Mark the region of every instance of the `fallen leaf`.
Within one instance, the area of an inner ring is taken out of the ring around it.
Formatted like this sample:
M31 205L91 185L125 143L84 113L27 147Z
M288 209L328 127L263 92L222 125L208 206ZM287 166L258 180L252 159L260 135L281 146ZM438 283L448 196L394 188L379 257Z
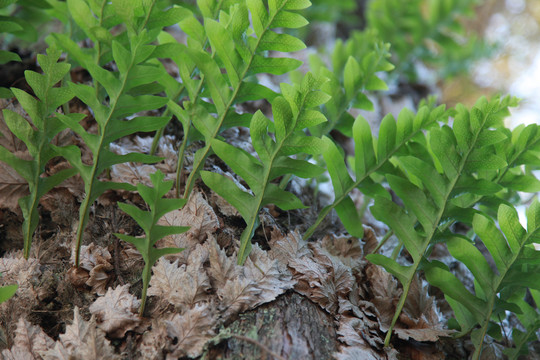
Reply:
M339 307L339 298L345 298L351 290L354 283L354 278L349 267L345 266L339 259L335 259L318 246L312 246L312 255L290 260L289 265L293 270L293 276L298 282L295 288L300 293L305 295L332 314L336 313Z
M128 292L129 286L127 283L126 285L116 287L114 290L109 288L105 295L97 299L89 308L91 314L95 315L98 327L104 331L112 338L123 338L126 332L133 330L137 327L140 322L137 312L141 302L133 295Z
M249 307L253 308L257 306L274 300L278 296L294 286L297 282L292 280L292 275L288 272L280 272L278 265L278 261L270 258L267 252L262 250L257 244L254 244L251 252L244 266L244 274L247 278L252 280L261 291L258 295L258 300Z
M209 279L202 265L202 261L195 261L186 266L185 264L178 266L178 260L172 263L161 257L153 267L153 275L150 281L150 286L147 292L148 296L158 296L163 298L169 303L174 305L182 309L190 308L199 302L204 301L208 299L208 290L211 288Z
M16 282L19 286L19 288L23 288L26 286L31 286L31 281L38 281L41 273L39 260L35 258L24 259L22 255L22 251L16 251L4 255L0 260L0 273L2 273L1 280L3 284L8 284Z
M215 335L213 330L216 320L215 314L211 312L206 304L200 304L188 310L183 315L177 314L169 321L165 321L166 331L169 338L167 349L169 353L167 355L167 360L178 359L179 357L188 356L192 358L200 356L202 352L205 343Z
M74 286L81 287L83 283L91 287L93 291L99 295L104 295L106 291L112 275L113 265L111 264L112 258L110 252L106 249L93 243L92 242L89 246L83 245L80 250L80 262L78 268L72 268L68 274L70 281ZM75 249L73 249L71 257L71 263L74 264L75 258Z
M226 255L225 251L220 248L216 241L212 238L207 241L209 253L209 266L207 270L209 276L213 287L218 289L224 286L227 280L237 278L243 271L242 267L236 264L236 256L232 256L230 257Z
M166 314L167 319L161 318L158 319L154 318L152 322L151 330L144 332L140 345L138 347L138 354L141 359L148 360L163 360L163 352L166 346L167 342L167 334L166 327L161 325L166 320L171 320L167 318L172 318L171 313Z
M365 225L364 226L364 235L363 239L362 239L364 243L363 250L364 254L372 254L379 244L379 241L376 236L374 229L369 226Z
M305 242L298 231L294 231L284 236L277 230L276 231L272 231L270 244L271 248L269 252L270 257L277 259L281 270L287 269L290 260L297 258L302 258L310 253L306 240Z
M15 332L15 336L13 345L11 349L2 351L3 360L36 360L41 358L40 353L46 351L54 346L54 341L44 333L40 327L32 324L23 318L19 318Z
M164 159L162 162L154 164L147 164L133 163L129 162L113 165L110 172L111 180L135 185L142 183L148 186L152 185L149 175L154 173L158 170L161 170L167 181L175 180L177 161L177 152L174 148L175 139L172 136L166 135L161 137L157 148L156 155ZM113 153L124 155L131 152L149 154L154 137L144 137L136 136L134 137L125 137L114 143L110 143L110 149Z
M339 353L335 353L334 356L336 360L378 360L382 358L379 355L373 352L370 348L363 346L356 346L352 347L343 347Z
M114 349L105 337L105 333L101 329L97 328L94 315L88 323L80 316L78 307L75 307L73 323L66 327L66 332L60 335L59 339L56 343L54 348L40 355L46 360L60 359L79 360L95 359L112 360L120 360L121 356L114 353Z
M222 288L217 289L217 294L220 300L219 309L225 312L223 316L225 319L231 316L246 310L259 299L259 295L261 291L253 280L243 277L239 277L234 279L228 280Z
M434 342L438 341L440 337L450 337L456 330L447 330L443 329L442 317L439 313L435 303L435 299L427 294L427 283L424 283L416 276L410 287L409 294L404 305L402 313L400 315L398 324L395 329L395 333L403 340L409 340L409 338L422 342Z
M212 234L220 227L219 220L213 209L204 198L200 192L194 191L190 196L188 203L181 209L170 212L164 215L158 222L159 225L172 226L189 226L190 228L186 233L175 235L171 235L175 242L180 238L187 238L191 240L195 243L201 243L205 241L208 234Z
M362 285L365 291L371 295L370 300L378 310L381 328L384 331L388 330L395 312L396 306L402 292L397 281L387 272L383 268L370 263L366 266L365 271L366 278L364 280L364 284Z
M13 168L2 162L0 162L0 208L7 208L13 212L20 213L20 209L18 203L19 199L29 194L28 184L26 180L19 175ZM21 153L15 153L14 155L20 157Z
M362 257L363 253L360 242L357 238L350 236L337 236L334 234L327 234L322 240L322 247L326 249L330 254L342 258L352 258L357 259Z

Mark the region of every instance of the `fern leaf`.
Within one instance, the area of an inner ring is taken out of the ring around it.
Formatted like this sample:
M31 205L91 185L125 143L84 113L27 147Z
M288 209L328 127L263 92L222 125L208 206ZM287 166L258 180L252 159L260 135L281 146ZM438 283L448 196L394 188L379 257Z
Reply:
M352 108L367 110L373 110L373 105L366 95L366 91L386 90L387 86L379 76L381 72L389 72L395 67L387 61L390 55L389 44L383 44L373 32L355 32L345 43L338 39L331 55L331 67L327 66L317 55L310 56L310 66L314 74L327 77L330 79L322 89L332 97L323 107L323 113L329 120L328 122L309 129L316 136L328 135L332 129L338 130L344 134L352 137L352 127L354 119L348 111Z
M30 71L25 71L25 77L38 99L19 89L13 88L11 90L23 108L31 118L33 126L19 114L9 110L3 111L6 124L12 133L27 145L28 151L33 160L31 161L21 159L12 154L6 149L0 146L0 160L12 167L17 172L28 182L30 194L20 199L19 203L24 217L23 228L24 249L23 253L25 258L29 257L32 238L39 221L38 204L41 197L50 190L75 174L75 169L69 169L63 170L49 177L42 177L47 162L56 155L51 144L52 139L61 131L66 128L59 120L58 115L54 113L58 107L73 98L73 93L65 87L53 87L69 72L70 64L57 62L62 52L56 49L49 48L46 55L38 55L38 60L41 66L43 74Z
M298 176L310 178L321 174L323 169L304 160L292 159L288 156L303 153L312 153L321 152L324 148L324 142L317 138L308 136L302 131L304 125L307 121L299 122L307 110L306 99L313 98L314 93L318 92L322 81L308 73L305 77L302 85L292 89L288 89L289 94L294 91L294 95L289 98L277 97L272 104L272 108L274 117L275 141L267 134L270 122L260 111L253 115L250 127L253 146L259 155L259 159L248 153L216 139L212 143L212 148L216 154L228 164L234 172L245 180L253 194L248 194L237 187L232 180L224 176L208 172L202 172L203 181L216 192L237 208L246 222L247 226L242 235L238 258L238 263L243 264L249 254L251 247L251 238L259 223L259 212L265 205L274 204L284 210L296 209L304 207L300 200L292 194L283 190L271 182L277 177L285 174L293 174Z
M142 277L143 282L142 299L138 315L142 316L144 311L148 286L151 278L151 268L160 257L170 254L174 254L184 250L180 248L155 248L156 242L168 235L185 233L190 227L178 226L161 226L157 224L161 217L167 213L185 206L186 201L182 199L166 199L162 197L170 191L173 185L172 181L168 182L164 181L164 174L159 170L150 176L153 187L149 187L142 184L137 184L137 189L144 201L148 204L150 211L144 211L131 204L118 203L119 208L135 219L145 233L145 238L139 238L123 234L115 234L117 237L134 245L141 254L144 260L145 264Z
M142 75L152 67L147 64L155 47L147 43L152 40L144 30L139 35L131 34L129 50L115 40L112 41L112 55L118 66L119 73L117 78L110 72L96 65L67 37L59 35L54 36L55 40L65 48L76 60L85 64L96 83L94 88L81 84L69 84L74 94L92 109L99 129L97 135L88 133L77 123L82 119L75 115L59 116L61 121L80 135L93 153L93 163L90 165L82 164L80 150L72 146L61 148L55 147L56 151L67 159L80 173L85 183L85 197L80 209L80 220L76 237L76 266L78 266L80 247L84 230L88 220L90 206L104 191L115 188L131 189L130 184L117 184L110 182L104 182L98 179L101 173L112 165L130 161L143 162L157 162L159 158L142 154L115 155L108 148L110 143L126 135L139 131L142 123L147 131L157 130L166 124L170 118L164 117L148 117L136 118L131 122L122 120L127 116L145 110L152 110L164 106L168 100L162 97L151 95L132 96L127 94L132 88L159 80L159 72L151 71L152 77ZM101 87L109 94L109 105L104 105L95 90Z
M202 91L206 86L215 104L201 103L198 93L182 111L191 111L202 115L201 120L193 121L195 128L204 136L205 147L199 150L195 157L196 161L185 186L184 198L188 197L211 149L213 144L220 144L213 141L221 131L242 119L234 112L234 105L246 95L246 89L253 89L253 85L248 81L248 77L260 73L283 74L292 70L301 65L298 60L287 58L272 58L265 55L268 50L297 50L303 47L300 41L287 36L281 36L270 29L279 28L295 28L305 25L305 19L295 11L309 3L287 0L276 1L268 0L268 8L262 0L249 0L244 4L240 3L230 7L228 12L221 12L218 21L208 18L204 19L204 29L212 49L212 55L198 49L189 49L189 55L204 76L204 81L199 81L199 87ZM272 100L276 95L259 87L257 92L249 95L251 99L270 96ZM254 36L248 36L250 13L253 26ZM218 117L213 119L212 112L206 109L214 107ZM312 144L306 143L302 148L309 148ZM221 74L221 66L226 70L226 74ZM186 121L186 125L190 126L192 121ZM181 116L189 118L189 113ZM292 152L302 149L291 149ZM293 145L301 145L299 141Z
M519 314L523 310L531 312L523 306L523 292L528 288L537 291L540 287L539 279L536 273L529 266L540 263L540 255L532 248L532 243L538 236L540 225L536 220L540 217L540 205L536 199L527 210L527 231L520 224L516 210L508 205L500 205L498 213L498 221L502 230L498 229L494 221L484 215L476 214L473 221L473 228L488 250L495 262L497 272L492 270L484 256L469 240L456 237L447 242L448 248L453 257L465 264L474 276L477 284L475 295L470 292L443 266L436 266L432 264L426 268L426 276L428 281L439 288L456 302L464 306L474 318L476 324L480 325L479 329L473 331L472 339L475 346L474 359L479 359L484 339L488 331L488 327L498 327L497 323L492 321L493 315L509 310ZM521 342L520 349L531 335L526 336L516 333L516 340ZM521 297L515 298L515 293L520 293ZM518 308L514 307L517 300ZM538 320L537 315L532 318Z
M355 150L354 165L356 176L355 180L350 176L338 149L334 143L328 140L326 150L323 154L334 187L335 199L332 204L322 209L316 221L304 234L304 239L311 237L319 225L330 212L335 209L347 230L351 235L361 238L363 234L363 228L357 210L348 194L356 187L368 195L389 196L380 184L373 183L371 176L378 172L384 173L389 165L389 160L400 152L407 145L409 141L421 134L422 130L431 127L439 121L445 121L449 114L442 106L432 110L427 107L422 107L416 115L406 109L401 112L396 123L392 116L386 116L381 127L378 141L372 137L369 125L364 118L358 117L355 121L353 127L353 138L355 142ZM377 151L374 149L377 143Z
M488 102L482 98L469 112L462 107L458 107L454 129L445 125L439 128L432 128L428 134L432 156L424 145L417 146L410 152L416 159L407 156L399 158L401 167L406 173L386 174L388 183L405 204L404 209L384 198L376 198L375 204L372 208L372 213L379 219L388 224L411 255L413 262L408 271L398 277L404 288L385 342L389 343L392 330L396 323L407 296L412 281L421 264L430 245L437 241L448 240L449 245L459 241L463 243L464 239L454 236L449 240L449 235L444 232L443 222L448 222L456 210L452 203L458 193L456 189L461 179L479 178L479 174L494 173L503 174L507 166L507 161L501 156L494 154L495 142L485 142L485 133L498 129L504 129L503 119L509 105L515 105L516 101L509 97ZM390 271L395 271L396 266L387 266L395 260L383 259L382 255L370 254L367 258L374 263L384 266ZM483 309L485 304L473 299L469 296L467 305L472 313L472 306L477 310ZM488 280L477 278L482 289L489 287ZM454 278L446 278L448 282L453 284L452 290L460 289ZM476 259L471 262L483 270L487 266ZM493 177L489 179L496 188L499 178ZM393 217L394 213L400 214L398 221ZM378 149L385 152L386 144ZM434 267L439 273L442 267ZM470 135L462 137L468 131ZM476 312L477 317L483 313ZM467 207L472 208L474 202Z

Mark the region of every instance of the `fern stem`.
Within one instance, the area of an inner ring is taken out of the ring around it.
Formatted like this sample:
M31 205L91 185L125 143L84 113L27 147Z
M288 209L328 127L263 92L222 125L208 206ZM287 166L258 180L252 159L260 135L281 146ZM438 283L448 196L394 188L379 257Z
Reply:
M96 54L95 58L95 62L97 66L100 66L101 54L101 44L99 40L97 40L95 44ZM99 22L99 26L103 26L103 15L105 7L108 2L107 0L103 0L100 7L100 11L98 15ZM95 81L94 85L96 98L100 99L99 98L99 83ZM98 128L98 133L99 131L99 126Z
M139 310L139 316L143 318L147 297L147 292L151 275L151 266L148 266L145 262L145 266L143 270L142 279L143 285L141 297L141 304ZM149 238L150 234L147 234L148 242L150 241Z
M182 143L178 152L177 171L175 186L176 196L178 199L180 196L181 190L181 181L184 171L183 167L185 151L187 144L191 127L191 120L190 122L190 126L187 127L187 129L184 129L184 137Z
M384 236L381 240L377 246L373 251L373 254L377 253L381 248L390 238L394 233L394 231L390 229Z
M401 252L403 248L403 244L400 242L399 242L392 252L391 257L395 261Z

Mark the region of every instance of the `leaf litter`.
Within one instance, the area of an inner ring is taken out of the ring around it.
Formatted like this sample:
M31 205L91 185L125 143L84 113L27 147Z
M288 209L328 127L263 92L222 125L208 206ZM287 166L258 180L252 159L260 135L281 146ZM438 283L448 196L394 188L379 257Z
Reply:
M183 247L185 251L162 258L155 264L148 292L150 303L144 318L137 317L140 289L137 275L143 265L142 259L132 245L122 242L118 249L99 238L92 238L81 250L81 267L76 270L67 265L73 262L73 256L60 257L60 262L43 265L37 259L23 260L20 252L10 253L0 259L1 285L17 283L20 288L14 298L1 305L1 323L7 336L7 346L2 352L4 359L119 359L125 356L147 359L175 359L179 357L200 357L213 339L242 313L274 300L288 291L294 291L310 299L334 318L340 350L334 355L336 359L396 359L396 350L383 348L383 340L401 292L398 282L382 269L368 263L363 256L376 246L377 238L373 230L367 227L364 241L340 234L340 228L328 233L319 241L307 242L302 239L301 234L279 220L265 221L262 238L257 239L244 266L236 265L241 225L229 220L238 216L237 212L226 207L219 196L202 188L195 188L189 201L183 208L165 215L159 225L190 226L190 230L183 234L167 236L158 243L158 247ZM396 330L399 339L430 344L452 334L441 326L441 316L421 280L416 280ZM171 139L162 138L158 152L167 159L157 165L124 164L113 166L111 180L135 183L149 181L149 175L159 169L169 177L174 176L175 159L168 155L175 153ZM33 309L50 310L52 306L60 310L58 319L70 325L52 330L50 325L31 316ZM62 280L49 284L57 298L55 306L50 296L39 295L39 287L45 277L42 271L45 267L58 278L68 280L67 286ZM146 138L133 137L111 149L121 155L123 146L132 150L143 151L150 145ZM80 181L63 184L68 191L56 195L56 199L43 198L42 202L70 200L80 194ZM69 221L60 225L56 238L72 239L74 225ZM121 232L138 235L136 226L113 221L108 225ZM126 193L117 195L97 204L97 212L119 198L126 198ZM280 212L268 211L265 217L283 217ZM128 195L130 201L141 204L137 196ZM55 202L43 208L52 213ZM26 303L15 311L15 305L21 301ZM1 207L10 208L6 202Z

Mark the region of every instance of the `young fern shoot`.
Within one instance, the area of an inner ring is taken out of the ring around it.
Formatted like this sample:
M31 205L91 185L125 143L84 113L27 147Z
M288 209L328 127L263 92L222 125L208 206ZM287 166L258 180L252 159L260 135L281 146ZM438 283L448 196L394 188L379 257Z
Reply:
M167 199L162 197L172 189L173 181L164 181L164 174L159 170L155 173L150 175L153 187L146 186L143 184L137 184L137 190L150 209L150 211L144 211L133 205L122 203L118 203L119 208L136 220L139 225L145 232L145 238L140 238L123 234L114 234L119 238L134 245L142 256L145 263L142 275L143 286L141 300L141 305L139 311L139 316L143 317L147 296L147 291L151 277L151 268L160 257L170 254L181 252L183 248L155 248L156 242L166 236L183 233L187 231L190 227L178 226L162 226L157 224L160 218L167 213L179 209L185 205L186 200L182 199Z
M324 149L324 144L321 139L306 135L302 129L327 121L319 111L313 109L328 100L328 95L319 90L325 80L316 78L309 72L304 78L301 85L295 87L281 83L283 95L276 98L272 104L274 120L273 124L259 111L253 115L250 126L252 143L258 155L259 159L244 151L217 139L213 140L212 147L215 153L230 166L235 173L244 179L252 193L241 190L229 177L206 171L202 172L203 181L213 190L224 198L237 209L246 222L246 227L242 234L240 248L238 254L238 263L243 265L251 250L251 239L259 223L259 212L265 205L274 204L284 210L303 208L301 201L294 195L282 189L271 181L282 175L291 174L304 178L311 178L319 175L325 170L304 160L290 158L291 155L306 153L312 155L321 153ZM275 141L268 135L269 128L274 133Z
M42 177L45 171L45 166L56 154L51 142L56 135L67 127L59 119L60 114L54 114L57 108L67 102L73 97L73 93L66 87L54 87L69 71L70 65L66 63L57 63L61 53L58 49L48 48L47 55L38 55L38 61L43 71L43 75L29 70L25 72L26 79L36 95L37 99L22 90L15 88L10 89L32 121L32 125L20 115L10 110L2 110L6 124L12 133L25 143L32 160L26 160L18 157L0 145L0 160L6 163L21 175L28 183L30 194L19 199L19 203L24 219L23 223L24 257L28 260L33 235L39 221L38 203L41 197L50 190L76 173L76 168L62 170L49 177Z

